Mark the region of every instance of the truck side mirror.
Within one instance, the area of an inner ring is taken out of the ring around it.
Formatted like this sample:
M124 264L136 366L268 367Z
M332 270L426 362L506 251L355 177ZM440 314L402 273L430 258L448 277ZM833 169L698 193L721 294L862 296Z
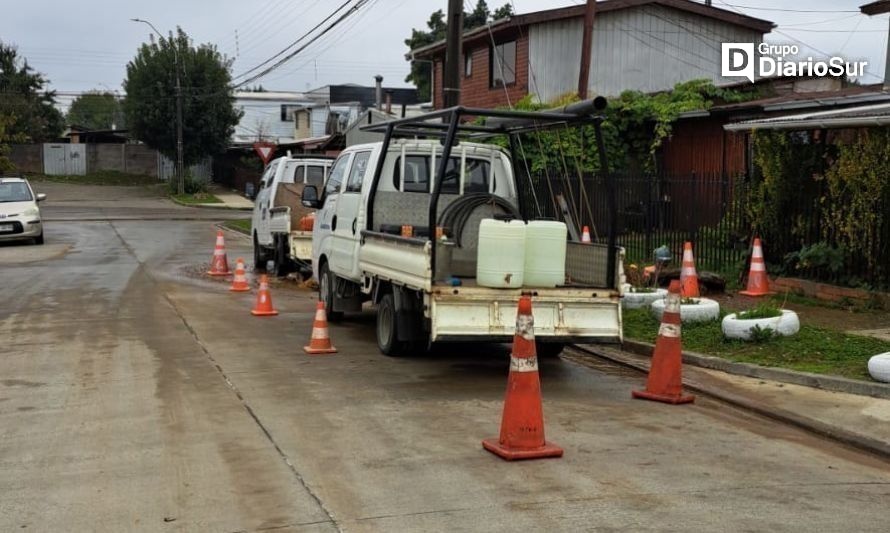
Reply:
M320 205L318 194L318 190L316 186L312 185L306 185L302 191L301 200L302 205L307 208L318 208Z

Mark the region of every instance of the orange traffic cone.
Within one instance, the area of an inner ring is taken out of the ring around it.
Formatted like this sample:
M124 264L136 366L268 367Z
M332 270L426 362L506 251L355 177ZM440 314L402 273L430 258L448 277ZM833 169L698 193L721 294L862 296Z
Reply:
M746 290L740 292L740 294L751 296L762 296L776 293L769 290L769 282L766 270L760 238L755 238L754 241L747 286Z
M700 297L700 293L697 274L694 261L691 242L685 242L683 255L681 272L680 276L681 294L683 298L695 298Z
M581 242L587 244L591 243L591 239L590 234L589 227L585 225L583 228L581 239Z
M230 274L227 261L223 232L220 229L217 233L215 247L211 261L210 269L207 273L212 276L225 276Z
M538 369L534 333L531 298L524 294L519 300L517 317L510 368L499 439L486 439L481 442L485 449L507 460L558 457L563 456L563 449L556 445L545 440L541 392Z
M315 316L309 345L304 346L304 351L308 354L313 355L330 354L337 353L336 348L331 343L327 321L325 307L323 301L319 300L317 303Z
M689 403L694 401L695 396L682 394L682 359L680 303L680 281L674 280L670 284L663 316L655 346L645 391L632 391L632 397L651 400L674 404Z
M278 314L278 311L273 308L270 293L268 286L268 279L266 275L262 275L260 279L260 284L256 299L255 307L251 311L251 313L256 316L273 316Z
M242 258L237 258L235 271L232 284L229 290L235 292L245 292L250 291L248 280L246 276L244 262Z

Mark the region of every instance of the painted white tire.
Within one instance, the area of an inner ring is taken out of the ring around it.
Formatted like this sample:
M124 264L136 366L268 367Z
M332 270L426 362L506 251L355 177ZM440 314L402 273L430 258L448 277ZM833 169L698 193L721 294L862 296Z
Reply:
M638 293L626 291L623 293L622 306L625 309L636 309L648 307L656 300L663 300L667 294L667 289L656 289L656 292L644 293Z
M695 298L700 302L697 304L681 304L680 308L681 322L704 322L719 319L720 310L719 303L713 300L705 298ZM650 309L655 317L660 321L663 317L665 305L665 299L660 299L652 302Z
M890 352L887 352L871 357L868 363L868 370L873 379L880 382L890 383Z
M723 320L721 325L724 336L729 339L733 339L750 340L752 336L752 329L757 326L761 329L771 329L777 334L783 336L790 336L798 333L800 326L798 315L794 311L788 310L782 310L782 315L777 317L742 320L738 319L736 313L728 314Z

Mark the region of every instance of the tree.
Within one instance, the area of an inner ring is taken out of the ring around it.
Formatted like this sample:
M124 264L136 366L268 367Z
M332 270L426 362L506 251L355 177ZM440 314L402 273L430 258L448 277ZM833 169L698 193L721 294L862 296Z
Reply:
M124 122L120 103L115 95L109 92L90 91L79 96L72 102L66 118L69 125L76 125L95 130L108 129L115 127L123 127Z
M15 116L11 115L6 115L0 111L0 173L14 169L16 167L8 157L10 150L8 143L15 142L23 142L25 137L21 134L15 135L10 134L8 129L15 120Z
M124 101L125 120L132 135L171 159L176 160L176 68L177 60L181 80L184 165L190 166L207 156L225 151L242 113L235 109L230 69L232 61L225 59L211 43L193 47L186 33L177 27L177 33L143 44L127 66L127 76L123 84L127 96Z
M441 9L432 13L426 24L427 30L412 29L411 37L405 40L405 44L412 50L432 44L445 38L447 27L445 13ZM472 12L464 12L463 23L464 31L485 25L490 21L512 16L512 5L508 3L491 13L485 0L478 0ZM427 100L431 99L432 64L424 60L417 60L411 62L411 72L406 76L405 81L414 83L418 91L418 95L421 100Z
M6 135L20 139L16 142L45 142L54 140L61 134L63 127L62 113L55 107L55 93L44 88L48 82L41 74L34 71L25 59L19 57L17 49L13 46L0 42L0 116L6 117Z

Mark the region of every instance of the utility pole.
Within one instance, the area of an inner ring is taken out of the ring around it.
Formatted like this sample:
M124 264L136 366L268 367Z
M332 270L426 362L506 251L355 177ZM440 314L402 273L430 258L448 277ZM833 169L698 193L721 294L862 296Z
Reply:
M873 16L883 14L890 12L890 1L886 0L879 0L860 6L861 13L869 16ZM888 27L888 37L887 46L885 54L885 66L883 86L884 90L890 90L890 27Z
M592 49L592 36L593 26L596 10L596 0L587 0L583 26L580 67L578 85L578 95L581 100L586 100L588 96L589 77Z
M460 76L461 70L462 48L463 2L459 0L449 0L448 9L445 66L443 76L443 100L445 108L460 105Z
M170 41L174 56L175 86L176 110L176 133L177 139L176 143L177 157L175 172L177 194L184 194L184 175L183 171L184 167L182 121L182 94L177 41L171 38ZM149 26L160 39L164 38L162 34L158 31L152 23L144 19L132 18L131 21L143 23Z
M174 67L176 79L176 101L177 127L176 131L177 137L177 192L180 196L185 193L184 180L183 134L182 127L183 120L182 115L182 95L178 54L176 50L178 45L175 41L172 43L174 51Z

